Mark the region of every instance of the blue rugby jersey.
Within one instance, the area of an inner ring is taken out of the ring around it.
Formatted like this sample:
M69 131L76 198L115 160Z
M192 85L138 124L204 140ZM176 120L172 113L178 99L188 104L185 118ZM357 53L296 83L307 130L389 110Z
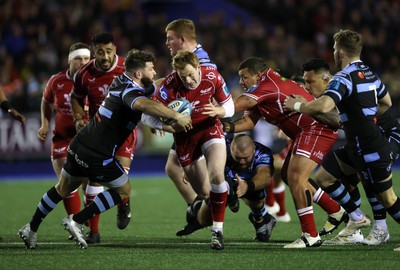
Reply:
M388 143L382 134L379 127L375 122L375 118L377 111L377 96L382 97L386 94L386 90L385 86L374 72L360 60L351 63L341 71L335 74L329 84L327 89L323 94L332 98L339 110L340 119L343 124L344 130L346 137L346 144L357 152L372 153L383 144Z
M273 157L270 149L262 144L257 142L255 142L256 147L253 160L246 170L238 170L235 166L235 162L232 157L230 150L231 140L227 140L226 144L227 150L227 159L225 169L225 175L228 181L232 180L237 182L235 174L238 174L242 179L246 181L250 181L256 173L256 168L260 166L266 166L271 167L271 175L273 172Z

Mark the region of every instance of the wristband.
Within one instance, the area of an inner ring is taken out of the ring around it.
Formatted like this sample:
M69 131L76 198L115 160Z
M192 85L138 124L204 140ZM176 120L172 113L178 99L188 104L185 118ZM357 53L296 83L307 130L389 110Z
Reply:
M300 108L302 104L301 102L295 102L293 108L295 111L300 112Z
M229 133L234 133L235 131L235 124L231 122L227 123L229 124Z
M249 181L247 182L248 188L246 194L250 194L254 192L255 190L255 185L253 181Z
M11 108L12 110L12 107L9 101L7 100L5 100L1 102L0 105L1 109L5 111L6 112L8 112Z

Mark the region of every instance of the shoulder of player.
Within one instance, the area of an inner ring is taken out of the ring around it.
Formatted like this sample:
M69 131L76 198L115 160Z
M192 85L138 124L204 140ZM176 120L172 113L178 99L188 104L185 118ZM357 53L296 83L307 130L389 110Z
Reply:
M58 80L62 80L64 76L65 79L66 77L65 71L61 71L52 75L51 76L48 81L48 83L52 83Z
M127 93L133 91L144 93L145 93L145 89L131 80L125 73L124 73L114 78L112 83L110 86L110 91L113 91L114 89L118 91L121 91Z
M167 88L171 88L178 84L179 80L179 77L176 71L174 71L165 77L163 81L161 82L160 87L163 86Z
M96 66L95 68L94 60L96 59L92 59L90 62L80 68L75 74L73 79L75 80L73 81L81 80L86 76L92 73L97 71Z
M204 65L200 65L201 70L206 72L215 72L219 74L217 69L212 65L208 65L206 64Z
M213 82L214 83L218 82L219 81L224 84L224 80L222 76L218 71L218 70L211 66L201 66L202 80L208 80Z
M91 70L96 69L95 64L95 59L91 59L88 63L79 68L80 69L76 72L79 74L79 73L83 73Z
M118 58L116 68L125 70L124 61L125 63L125 58L119 55L117 55Z
M52 87L54 87L55 84L58 84L60 88L66 84L68 84L72 83L72 82L71 78L67 77L66 72L66 70L64 70L52 75L47 82L47 86Z
M341 85L347 86L351 86L352 82L352 81L350 73L344 71L340 71L338 72L332 76L331 80L330 80L327 88L330 89L339 89L337 88Z
M175 99L176 94L175 93L179 88L180 86L178 82L177 77L173 76L173 74L171 74L166 77L165 77L163 81L155 91L155 92L152 98L153 99L157 100L165 104L166 104L174 99Z
M256 149L256 153L260 154L264 154L271 155L271 149L268 147L260 143L255 141Z

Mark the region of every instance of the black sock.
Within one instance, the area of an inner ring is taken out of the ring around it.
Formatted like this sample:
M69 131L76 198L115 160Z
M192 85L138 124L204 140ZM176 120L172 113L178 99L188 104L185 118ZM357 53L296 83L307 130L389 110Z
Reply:
M81 224L98 214L99 214L108 210L121 202L122 202L122 200L119 194L112 190L108 189L108 190L102 192L97 195L93 201L93 202L88 205L88 206L78 213L74 215L73 220L78 223Z
M346 189L345 186L338 181L335 181L332 185L328 187L323 189L326 193L328 193L330 197L340 204L346 211L347 213L351 213L357 209L357 205L354 203Z
M375 196L372 191L371 191L367 188L365 188L366 195L373 212L374 218L374 220L379 220L386 219L386 210L383 205L380 204Z
M47 191L43 196L30 222L30 226L32 231L37 232L38 229L40 225L43 220L57 205L62 199L62 198L58 193L55 188L56 187L53 187Z
M351 191L349 193L351 197L351 198L358 208L359 206L360 208L361 202L361 198L360 193L358 187L356 187Z

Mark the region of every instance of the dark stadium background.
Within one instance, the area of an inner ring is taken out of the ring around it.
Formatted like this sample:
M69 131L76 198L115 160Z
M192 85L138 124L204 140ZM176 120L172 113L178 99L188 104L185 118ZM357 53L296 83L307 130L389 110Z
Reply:
M146 49L154 51L158 59L156 66L158 76L162 77L170 72L170 56L165 44L165 27L171 20L184 17L196 21L198 39L218 66L233 94L242 92L238 84L237 67L242 60L251 56L258 56L267 59L270 66L277 69L286 77L301 73L301 64L311 58L322 58L330 63L331 71L335 72L332 56L332 34L342 28L349 28L363 33L364 43L362 59L376 71L389 89L398 117L400 113L400 15L400 1L363 1L281 0L251 1L239 0L201 1L177 0L173 1L151 0L70 0L49 1L41 0L2 0L0 4L0 84L14 106L29 118L24 128L0 112L0 180L19 176L54 177L49 156L49 140L42 145L35 136L40 124L40 104L43 87L51 75L67 67L66 58L69 46L76 41L90 42L91 35L104 30L112 32L115 38L118 54L125 55L130 48ZM171 144L171 137L164 140L150 135L146 129L141 129L141 144L132 165L132 174L163 173L166 155Z

